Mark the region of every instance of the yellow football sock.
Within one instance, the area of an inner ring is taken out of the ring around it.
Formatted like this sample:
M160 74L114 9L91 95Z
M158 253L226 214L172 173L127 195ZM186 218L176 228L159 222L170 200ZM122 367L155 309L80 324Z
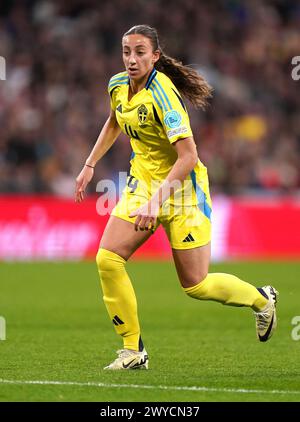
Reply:
M238 306L246 306L250 307L255 311L259 311L263 309L268 302L268 299L263 296L254 286L241 280L237 277L233 275L221 273L211 273L202 281L196 285L188 288L184 288L184 291L190 296L196 299L203 300L213 300L221 303L225 305Z
M100 248L97 254L96 260L103 292L103 299L110 317L115 327L116 332L123 337L124 348L138 351L143 347L140 339L140 329L137 312L137 304L134 290L128 275L125 269L125 260L117 254L105 249Z

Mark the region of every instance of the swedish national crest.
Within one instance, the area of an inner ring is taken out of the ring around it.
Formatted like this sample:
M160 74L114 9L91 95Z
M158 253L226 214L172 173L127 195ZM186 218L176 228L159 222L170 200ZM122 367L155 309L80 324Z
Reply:
M143 124L145 123L147 119L148 111L145 105L143 104L139 106L137 112L138 112L138 116L139 122Z

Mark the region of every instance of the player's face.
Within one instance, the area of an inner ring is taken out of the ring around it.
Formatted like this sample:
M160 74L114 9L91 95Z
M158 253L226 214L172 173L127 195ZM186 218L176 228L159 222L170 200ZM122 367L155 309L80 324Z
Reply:
M159 59L159 51L153 51L150 39L142 35L138 34L126 35L128 36L123 37L122 43L123 53L123 61L126 69L130 78L138 80L141 79L151 71L153 67L155 62Z

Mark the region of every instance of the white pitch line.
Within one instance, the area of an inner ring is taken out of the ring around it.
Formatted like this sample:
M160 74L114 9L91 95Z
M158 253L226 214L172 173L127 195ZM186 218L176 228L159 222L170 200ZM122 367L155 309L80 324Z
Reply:
M186 391L211 392L238 393L271 394L300 394L300 390L270 390L235 388L220 388L200 386L178 386L156 385L125 384L110 384L98 382L87 382L65 381L20 380L14 380L0 379L0 384L29 385L53 385L72 386L89 387L112 388L122 388L145 389L173 390Z

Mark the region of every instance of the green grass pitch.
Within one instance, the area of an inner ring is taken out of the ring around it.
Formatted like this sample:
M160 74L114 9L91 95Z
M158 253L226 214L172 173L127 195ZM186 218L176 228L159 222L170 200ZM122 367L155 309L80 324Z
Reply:
M280 291L278 308L279 326L269 343L260 343L256 340L254 317L250 309L226 307L214 302L200 302L185 296L179 285L172 262L131 262L127 267L133 281L139 305L139 313L143 339L150 358L148 371L126 371L108 372L101 369L116 357L115 351L121 347L121 340L115 333L102 301L96 266L93 262L67 263L0 263L0 315L6 319L6 340L0 341L0 401L96 401L101 402L178 401L300 401L300 341L292 340L292 318L300 313L300 262L248 262L216 264L212 266L211 271L231 272L258 286L271 283ZM44 384L27 384L28 381L44 381Z

